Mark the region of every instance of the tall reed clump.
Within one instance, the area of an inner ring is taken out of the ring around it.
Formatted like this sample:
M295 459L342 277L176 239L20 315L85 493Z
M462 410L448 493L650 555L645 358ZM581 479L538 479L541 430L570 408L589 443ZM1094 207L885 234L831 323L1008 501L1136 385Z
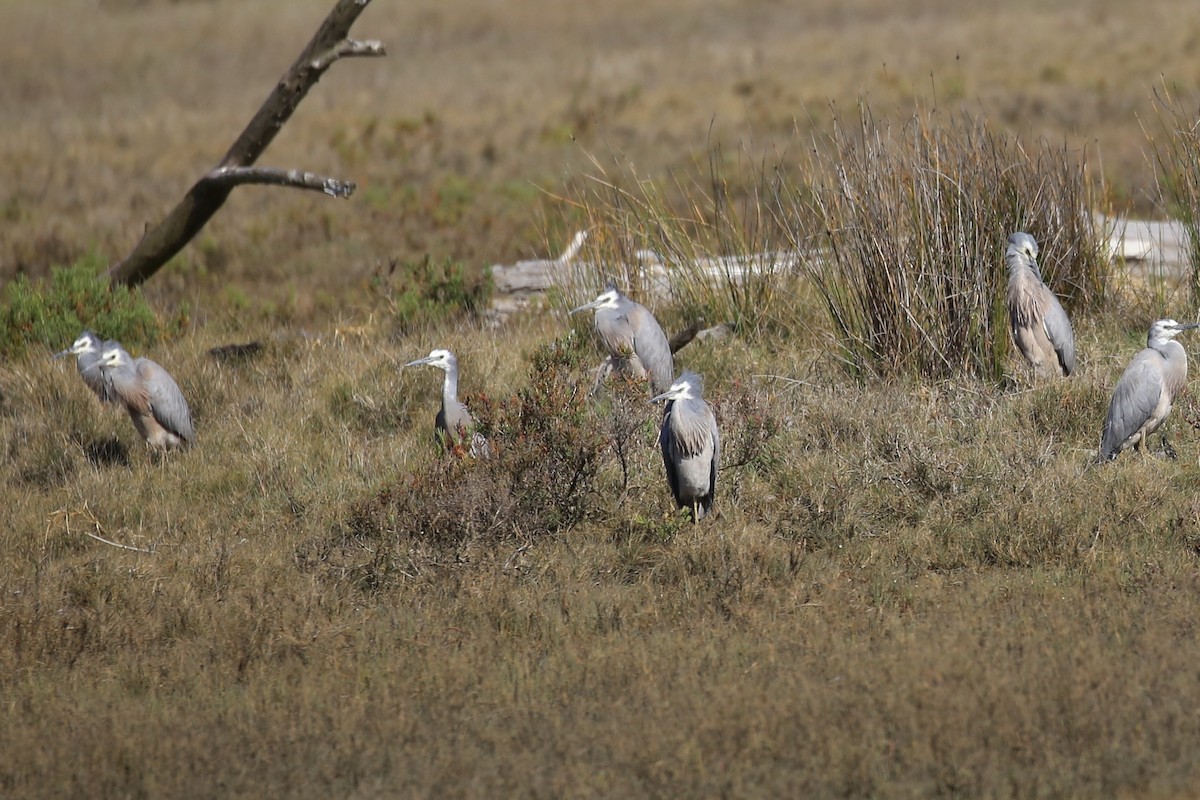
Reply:
M814 239L794 238L795 249L807 252L806 268L826 306L847 367L858 376L914 375L934 379L967 374L998 382L1003 376L1008 346L1003 255L1007 234L1025 229L1039 241L1042 275L1071 312L1094 310L1105 302L1109 278L1101 232L1092 215L1093 189L1083 156L1041 140L1033 149L992 129L985 121L964 115L947 121L930 112L919 112L897 127L877 123L866 105L860 105L857 127L836 118L830 135L817 140L808 167L809 183L791 191L784 213L797 219L814 218L824 233Z
M564 265L567 300L576 303L592 298L604 283L614 280L622 290L643 298L656 295L668 298L690 322L698 318L731 324L740 334L750 337L792 322L795 255L781 246L791 240L781 227L775 204L788 180L780 164L768 165L739 150L733 157L717 145L708 152L708 161L689 176L677 173L664 183L645 179L629 164L618 163L608 168L593 159L594 173L573 183L568 201L591 235L583 256Z
M1154 107L1159 135L1146 130L1159 193L1159 202L1169 216L1180 221L1187 235L1189 270L1187 282L1193 304L1200 302L1200 124L1194 99L1188 104L1172 95L1166 85L1154 91Z

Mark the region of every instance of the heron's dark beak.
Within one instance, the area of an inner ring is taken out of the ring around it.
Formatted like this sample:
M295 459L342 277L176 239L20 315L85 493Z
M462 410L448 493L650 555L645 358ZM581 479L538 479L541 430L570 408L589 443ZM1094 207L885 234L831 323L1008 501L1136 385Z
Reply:
M1200 328L1200 323L1188 323L1178 325L1177 330L1180 331L1189 330L1193 329Z
M595 308L596 308L599 300L594 300L590 302L575 308L569 311L567 315L573 315L579 312Z
M424 357L407 363L403 366L408 367L427 364L432 363L432 359L428 357Z
M649 404L653 404L667 400L671 399L672 393L669 391L658 395L652 398L648 402Z
M69 347L68 349L61 351L57 353L52 356L52 360L56 360L67 355L71 353L71 349Z

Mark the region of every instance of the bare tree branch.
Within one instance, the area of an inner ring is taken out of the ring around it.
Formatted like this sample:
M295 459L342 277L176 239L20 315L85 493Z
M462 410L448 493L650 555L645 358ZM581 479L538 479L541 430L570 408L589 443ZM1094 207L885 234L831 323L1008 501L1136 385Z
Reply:
M676 353L692 341L704 328L705 322L703 318L698 318L689 326L685 329L678 332L670 338L669 346L672 354Z
M134 249L122 260L109 268L108 277L115 283L131 285L143 283L184 247L219 209L237 184L254 183L316 189L336 197L348 197L355 184L321 177L300 171L264 170L245 172L262 154L313 86L333 63L344 57L381 56L386 54L384 46L377 41L361 41L348 39L349 30L371 0L339 0L312 39L279 82L214 170L200 179L162 221L148 229Z
M383 44L375 40L361 41L347 39L339 42L330 50L317 56L313 61L311 66L323 72L336 60L343 57L370 57L387 55Z
M353 181L344 181L299 170L287 170L272 168L250 167L218 167L201 180L201 184L212 187L231 188L238 185L251 184L281 186L319 191L334 197L343 198L349 197L357 187Z

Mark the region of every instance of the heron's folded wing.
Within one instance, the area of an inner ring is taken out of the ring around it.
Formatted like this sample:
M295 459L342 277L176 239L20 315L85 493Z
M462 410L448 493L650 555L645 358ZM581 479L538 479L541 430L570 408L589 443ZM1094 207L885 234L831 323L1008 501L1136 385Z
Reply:
M710 424L713 447L713 453L710 472L710 497L715 496L715 490L717 474L719 468L720 456L720 436L715 415L710 415Z
M77 360L77 368L81 377L90 390L102 401L107 402L112 400L111 383L107 377L104 369L98 365L100 358L99 353L86 353L79 356Z
M1111 400L1105 423L1101 448L1104 453L1114 453L1121 444L1140 429L1150 418L1159 401L1163 388L1161 365L1162 357L1154 351L1148 349L1140 352L1121 376Z
M151 360L142 358L136 362L136 369L148 394L151 412L156 421L165 429L189 442L195 438L188 405L179 387L167 371Z
M1057 353L1059 362L1065 374L1069 375L1075 370L1076 362L1075 346L1072 326L1063 308L1055 295L1047 289L1048 299L1043 325L1048 338Z
M677 469L677 462L680 456L675 445L675 438L671 430L670 421L672 411L669 404L664 414L660 431L659 441L669 486L677 505L681 504L679 480Z
M673 360L669 342L662 328L649 310L639 304L628 315L633 335L633 348L643 365L652 376L653 389L657 393L666 392L675 378Z

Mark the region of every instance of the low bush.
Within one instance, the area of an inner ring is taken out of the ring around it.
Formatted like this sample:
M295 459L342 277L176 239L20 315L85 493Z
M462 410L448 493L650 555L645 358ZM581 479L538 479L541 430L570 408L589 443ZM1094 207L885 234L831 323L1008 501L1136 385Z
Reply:
M3 305L0 309L0 354L10 358L19 356L31 346L42 345L58 351L73 342L84 329L91 329L102 337L117 339L127 347L144 347L155 343L167 332L167 328L143 298L139 290L112 284L102 273L104 263L98 256L90 256L70 266L54 268L48 280L31 280L22 274L5 287Z
M482 271L472 275L461 263L448 259L436 261L427 254L424 258L402 262L394 259L385 268L378 269L372 279L373 287L377 293L383 295L393 317L399 335L424 326L434 325L460 317L476 317L488 307L492 286L490 275Z
M416 552L436 559L467 557L473 547L509 540L530 540L558 532L587 517L596 474L609 443L596 419L583 364L585 353L576 336L544 345L534 353L529 384L514 395L499 401L480 395L466 398L490 446L487 457L440 456L352 508L348 523L349 545L372 553L369 565L363 565L364 577L371 585L382 581Z

